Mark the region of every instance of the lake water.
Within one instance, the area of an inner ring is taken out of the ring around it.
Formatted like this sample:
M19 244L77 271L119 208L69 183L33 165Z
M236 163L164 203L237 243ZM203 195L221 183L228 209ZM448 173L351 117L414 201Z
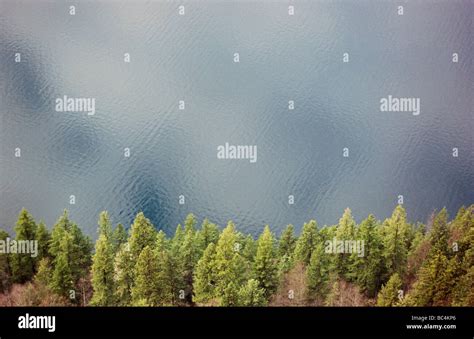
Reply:
M315 217L320 225L336 223L346 207L350 207L358 222L372 212L380 219L388 217L402 194L410 220L425 221L433 210L446 206L452 217L460 206L474 203L474 1L293 1L295 15L288 15L288 1L185 1L184 16L179 13L181 2L76 1L75 15L70 15L70 3L47 1L0 1L0 227L11 230L21 207L26 207L38 221L42 219L51 227L64 208L87 233L95 237L99 211L108 210L113 220L129 226L137 212L143 211L157 227L170 232L190 212L223 225L231 218L242 231L257 234L268 223L277 234L290 222L299 230L304 222ZM217 159L217 147L228 142L234 145L257 145L258 161ZM95 114L55 111L55 100L66 95L73 98L95 98ZM389 96L420 99L420 113L381 111L380 100ZM404 4L404 15L398 15L398 5ZM294 195L294 205L288 204L288 195ZM124 62L124 53L130 54L130 63ZM130 157L124 157L124 148L130 148ZM185 205L179 205L179 196L184 195ZM21 148L21 157L15 157L16 148ZM185 110L180 110L179 101L184 100ZM349 62L343 63L344 53L348 53ZM70 195L75 195L75 205L70 204ZM453 62L453 53L458 53L458 62ZM294 101L294 109L289 111L289 101ZM453 148L458 148L458 157L453 157ZM344 158L343 149L349 149L349 156Z

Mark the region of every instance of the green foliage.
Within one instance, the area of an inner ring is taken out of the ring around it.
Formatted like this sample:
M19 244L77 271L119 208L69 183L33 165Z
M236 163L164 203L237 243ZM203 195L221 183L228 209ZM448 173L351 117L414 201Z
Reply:
M360 257L358 253L352 253L352 277L363 291L370 297L374 297L381 286L385 267L382 254L383 252L383 246L379 230L380 226L374 216L372 214L359 225L357 236L357 240L363 241L364 247L364 255Z
M239 299L238 306L264 306L267 304L266 293L265 289L259 287L259 282L254 279L249 279L246 284L241 287L238 293Z
M51 236L47 229L45 224L42 222L40 222L37 227L35 238L37 240L38 244L38 254L36 258L35 258L37 263L39 263L40 262L42 258L49 257L49 245Z
M378 295L377 302L377 306L393 306L397 305L400 301L399 294L401 290L402 286L402 282L398 273L394 273L387 282L382 288Z
M305 223L301 234L299 238L296 243L295 249L295 253L294 253L296 261L302 262L306 265L309 263L313 250L317 244L318 240L318 235L317 224L315 220L311 220L309 223Z
M111 239L107 238L107 233L102 231L95 245L96 251L92 260L92 276L91 280L94 293L91 301L91 305L100 306L110 306L115 304L114 293L115 288L114 283L114 263L113 246Z
M289 224L282 233L279 240L278 249L278 254L280 258L286 256L288 257L292 255L294 251L296 243L296 239L294 235L294 226L291 224Z
M442 252L440 249L435 249L435 252L431 254L429 259L425 263L421 269L418 278L411 296L416 305L423 306L442 306L446 299L446 297L449 293L452 276L453 268L448 259Z
M199 252L199 256L201 256L210 243L216 244L218 240L219 236L219 230L216 224L210 223L208 219L204 219L203 223L202 223L201 228L197 233L196 237L197 247Z
M146 246L141 252L136 263L135 268L134 283L131 290L132 299L133 305L140 306L159 306L159 292L160 286L157 285L159 268L158 264L157 257L150 246Z
M273 294L277 287L278 279L277 273L278 273L277 261L275 253L274 244L275 241L268 225L267 225L258 240L258 245L254 265L254 275L258 283L259 287L263 289L266 297L268 297Z
M339 223L336 229L335 239L342 242L355 240L355 222L352 216L351 210L348 208L346 208L343 215L339 221ZM351 261L351 253L347 253L336 253L335 258L335 269L338 274L343 278L349 280L351 271L350 271L352 262Z
M118 305L122 306L126 306L131 304L131 291L133 283L134 271L134 262L132 261L131 254L128 243L126 243L121 245L116 254L114 262L114 284L116 288L114 295L116 301Z
M31 279L35 272L36 259L29 253L14 253L11 257L11 265L13 280L19 283L23 283ZM35 222L27 210L23 208L18 217L15 228L16 235L15 240L18 241L32 241L36 239L36 233L37 227Z
M10 263L10 256L4 253L0 253L0 293L2 293L6 291L10 288L12 281ZM8 237L9 239L9 234L5 231L0 229L0 240L5 241Z
M404 276L407 260L407 242L408 226L406 222L406 213L404 209L400 204L395 209L391 217L384 222L383 230L384 258L386 263L387 275L390 276L397 272L400 277Z
M215 267L216 277L216 292L221 305L228 306L237 305L239 301L238 292L247 277L247 264L245 260L240 254L235 246L237 238L234 224L230 221L221 234L216 247Z
M113 234L111 221L107 211L102 211L99 216L98 227L98 231L99 237L103 234L106 238L108 241L112 241L112 234Z
M430 234L430 240L432 247L432 253L439 252L445 255L449 254L448 253L448 236L449 236L448 232L447 221L448 217L446 208L443 208L435 217L433 221L433 225Z
M306 271L307 291L307 296L310 301L317 298L325 299L324 298L328 291L329 278L329 270L330 260L324 250L323 244L322 243L317 246L313 252L308 266Z
M126 243L127 241L127 232L124 227L120 222L116 227L113 232L112 239L113 239L114 253L121 247L121 245Z
M212 241L208 246L199 260L196 267L194 278L194 294L193 301L197 303L205 303L214 298L216 294L215 292L216 276L215 263L216 247Z
M86 305L88 278L94 291L90 305L128 305L143 306L188 305L194 302L201 305L244 306L264 306L270 300L273 305L313 305L350 306L371 304L370 298L377 296L377 306L474 306L474 205L459 210L455 219L448 223L446 209L441 210L428 224L426 236L424 224L407 224L405 210L398 205L391 216L381 225L372 214L357 226L348 208L338 224L318 230L314 220L304 224L300 237L295 237L291 224L285 229L277 242L267 225L256 242L252 236L237 232L231 220L222 232L205 218L199 231L195 230L196 218L191 214L186 217L183 229L179 224L172 239L168 239L163 231L156 232L150 221L140 212L135 219L128 239L124 228L119 225L113 232L108 214L104 211L99 218L99 236L95 245L95 254L91 257L92 243L76 224L70 221L66 210L58 220L50 234L43 222L36 226L32 217L23 209L16 226L17 239L38 240L38 258L25 264L29 273L21 279L28 279L21 295L21 305L68 305L76 290L81 290ZM8 292L12 282L10 268L16 264L17 277L24 273L16 255L0 255L0 292ZM364 252L343 253L326 253L327 241L360 241L364 246ZM298 303L289 299L289 290L298 289ZM406 297L399 298L403 285L407 290ZM8 234L0 229L0 240L6 239Z
M72 235L69 234L69 232L64 232L61 239L59 241L59 245L57 249L57 254L54 259L53 263L54 267L52 277L50 284L51 289L57 294L65 297L69 297L71 292L74 288L74 281L73 270L71 267L73 263L72 259L71 261L74 244Z
M129 243L132 260L137 260L140 254L144 248L148 246L151 248L154 246L156 238L156 231L153 225L150 220L146 218L142 212L137 214L137 215L132 225L130 231Z

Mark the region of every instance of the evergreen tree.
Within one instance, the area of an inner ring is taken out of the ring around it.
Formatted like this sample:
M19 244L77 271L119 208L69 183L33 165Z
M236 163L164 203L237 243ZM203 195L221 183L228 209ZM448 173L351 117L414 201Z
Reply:
M11 257L11 265L13 280L19 283L23 283L31 279L35 272L36 259L29 253L14 253ZM36 232L37 227L32 217L24 207L20 213L15 228L16 236L15 241L30 241L35 240Z
M364 255L360 257L359 253L353 253L352 258L353 266L352 270L354 279L362 290L370 297L374 297L381 286L385 266L382 255L383 249L381 238L379 232L379 225L374 216L371 214L359 226L357 237L359 241L362 241L364 248Z
M248 235L244 238L242 246L241 254L244 258L246 260L249 262L254 262L257 251L257 243L253 238L251 235Z
M137 215L131 227L130 234L129 243L131 254L132 260L136 261L138 258L142 250L147 246L153 248L156 238L156 232L154 227L150 220L146 218L142 212L137 214Z
M96 243L96 250L92 260L92 276L91 281L94 293L91 302L92 305L101 306L110 306L114 305L114 264L113 249L111 241L107 237L107 231L102 230Z
M443 254L442 250L438 248L431 254L429 258L424 264L420 270L419 275L414 287L412 294L412 298L416 306L443 306L447 300L451 289L450 286L452 277L452 273L455 267L451 266L447 257Z
M185 234L180 223L176 228L175 233L172 239L171 240L171 245L170 247L172 255L176 258L180 255L180 251L182 244L183 243Z
M155 250L158 254L160 252L168 249L168 238L167 240L166 235L161 229L157 234L156 239L155 246Z
M0 293L2 293L6 291L10 288L12 280L11 278L10 257L10 256L4 253L0 253ZM0 241L6 241L7 238L9 238L9 234L5 231L0 229Z
M98 231L99 237L103 234L106 238L107 241L112 242L112 234L113 234L111 221L107 211L102 211L99 216L98 227Z
M265 289L259 287L259 282L254 279L249 279L246 284L241 287L238 294L239 296L239 303L238 301L239 306L263 306L267 305L267 300L265 294Z
M338 242L354 241L355 237L355 222L352 216L350 208L346 208L342 217L339 221L339 223L336 229L336 233L335 237ZM335 268L339 276L347 280L350 280L351 271L350 271L352 262L351 261L351 253L344 253L336 253L335 260Z
M216 291L221 305L228 306L237 305L239 301L238 293L241 286L246 279L246 263L243 257L240 255L235 246L237 238L234 225L230 220L228 225L221 234L216 247L215 267L216 277Z
M65 297L69 297L71 292L74 288L74 280L72 270L70 266L71 261L70 259L71 253L73 249L73 238L68 232L64 232L62 237L59 242L59 246L57 249L57 253L54 259L54 267L50 284L51 289L57 294Z
M159 268L158 265L157 258L151 247L147 245L141 252L135 266L135 270L134 283L131 290L132 300L133 304L139 306L159 306L160 286L157 286Z
M296 240L295 236L294 235L294 226L291 224L289 224L282 233L280 237L278 249L278 254L280 258L284 257L285 256L291 256L293 253L295 248Z
M165 249L157 254L157 259L159 268L156 283L159 288L159 303L162 305L171 305L176 303L178 293L177 289L179 278L177 274L175 261ZM192 288L188 292L191 298L192 296Z
M131 304L131 289L133 284L134 270L134 263L131 257L131 253L129 249L128 242L120 246L115 257L114 268L115 299L120 306L127 306Z
M311 220L309 223L305 223L301 234L296 243L295 250L295 257L296 261L302 262L306 265L309 264L310 259L314 248L317 244L318 240L318 235L317 224L315 220Z
M193 273L194 267L198 260L198 250L196 246L195 237L195 233L191 227L187 225L185 232L184 239L183 239L177 260L179 261L177 266L180 270L180 286L184 291L188 301L191 301L192 293L193 277ZM187 224L189 221L187 219Z
M112 234L114 253L116 253L121 246L121 245L126 243L128 238L127 233L124 227L120 222L116 227Z
M433 221L433 225L430 234L430 240L432 247L432 253L440 252L445 255L449 254L448 253L448 239L449 235L448 232L447 221L448 217L446 208L443 208L435 217Z
M76 283L82 278L86 276L90 271L92 256L91 254L93 247L91 239L83 233L76 223L72 223L69 233L72 237L72 247L69 254L70 261L69 263L74 283Z
M36 285L49 286L51 281L51 278L53 273L51 267L51 263L49 259L50 258L44 257L38 262L38 270L34 278L34 282Z
M396 306L400 301L399 296L399 292L402 286L402 282L398 273L394 273L388 281L386 285L384 285L378 295L377 302L377 306Z
M54 225L52 229L49 247L49 251L50 255L54 258L58 256L61 244L60 245L65 233L70 231L71 227L71 223L69 219L67 210L64 210L63 214L59 218L55 225Z
M219 236L219 230L216 224L210 223L206 217L201 225L201 229L197 232L196 239L199 256L201 256L204 251L210 243L216 244L218 240Z
M274 243L274 239L272 234L268 225L267 225L259 238L258 243L257 251L254 264L254 273L259 285L259 287L263 289L267 298L276 290L278 281L277 272L277 261L275 256Z
M215 290L216 276L215 272L214 263L216 253L216 249L214 244L212 241L208 246L199 260L197 264L194 276L194 294L193 301L197 303L205 303L214 298L215 296Z
M190 233L194 233L196 230L195 231L195 226L197 222L196 218L194 214L190 213L191 214L188 214L185 220L185 230L184 228L185 233L192 232Z
M317 298L324 298L328 291L329 277L329 259L327 255L324 251L323 245L322 243L317 245L316 249L313 252L308 266L306 271L307 291L307 297L311 300Z
M406 222L406 213L404 209L400 204L395 209L391 217L385 221L383 233L384 254L387 270L387 274L390 276L397 272L399 276L403 276L406 267L407 255L407 232L408 226Z
M38 254L36 258L36 260L39 264L39 262L42 258L49 257L49 251L50 235L47 229L45 224L42 222L40 222L37 227L35 238L38 244Z

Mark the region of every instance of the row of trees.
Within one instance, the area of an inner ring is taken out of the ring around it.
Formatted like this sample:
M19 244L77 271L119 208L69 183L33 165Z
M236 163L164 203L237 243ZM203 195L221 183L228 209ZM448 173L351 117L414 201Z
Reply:
M399 205L394 210L392 216L382 222L371 215L357 225L350 210L346 209L338 224L319 228L315 220L305 223L298 238L292 225L288 225L278 239L266 225L258 239L239 233L231 220L223 230L206 218L198 228L195 215L189 214L170 239L162 230L157 231L153 224L140 212L128 231L120 224L113 228L107 211L100 214L98 225L98 237L94 248L90 239L83 234L78 226L70 220L66 210L49 232L44 223L37 224L25 209L21 211L15 228L16 240L38 240L38 255L34 258L25 254L0 254L0 290L4 296L4 304L46 305L57 304L141 306L197 305L244 306L285 305L320 305L337 306L348 305L413 306L474 305L474 205L460 210L450 223L445 209L433 214L426 224L412 224L407 221L405 209ZM358 242L364 246L362 256L360 251L328 251L328 243L332 241L343 242ZM17 297L7 297L15 294L15 285L24 287ZM4 231L0 231L0 240L5 240L9 235Z

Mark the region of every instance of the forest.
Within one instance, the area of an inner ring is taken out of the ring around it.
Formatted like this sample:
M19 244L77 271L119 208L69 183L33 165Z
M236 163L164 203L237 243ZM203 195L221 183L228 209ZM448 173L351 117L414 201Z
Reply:
M397 205L389 218L381 221L371 214L357 225L350 209L346 209L337 224L319 227L314 219L304 224L299 235L295 235L295 227L290 224L277 237L266 224L258 238L241 233L231 220L224 228L206 219L199 223L194 214L189 214L171 236L156 228L143 213L138 213L128 231L121 223L113 227L109 214L105 211L99 214L96 245L69 217L67 209L50 229L42 222L37 223L25 208L20 211L12 238L5 230L0 230L0 240L36 240L37 252L35 256L22 253L0 252L0 306L474 306L474 205L460 208L455 217L450 220L446 209L433 212L425 223L409 223L403 206ZM363 244L363 251L350 251L351 247L336 249L328 243Z

